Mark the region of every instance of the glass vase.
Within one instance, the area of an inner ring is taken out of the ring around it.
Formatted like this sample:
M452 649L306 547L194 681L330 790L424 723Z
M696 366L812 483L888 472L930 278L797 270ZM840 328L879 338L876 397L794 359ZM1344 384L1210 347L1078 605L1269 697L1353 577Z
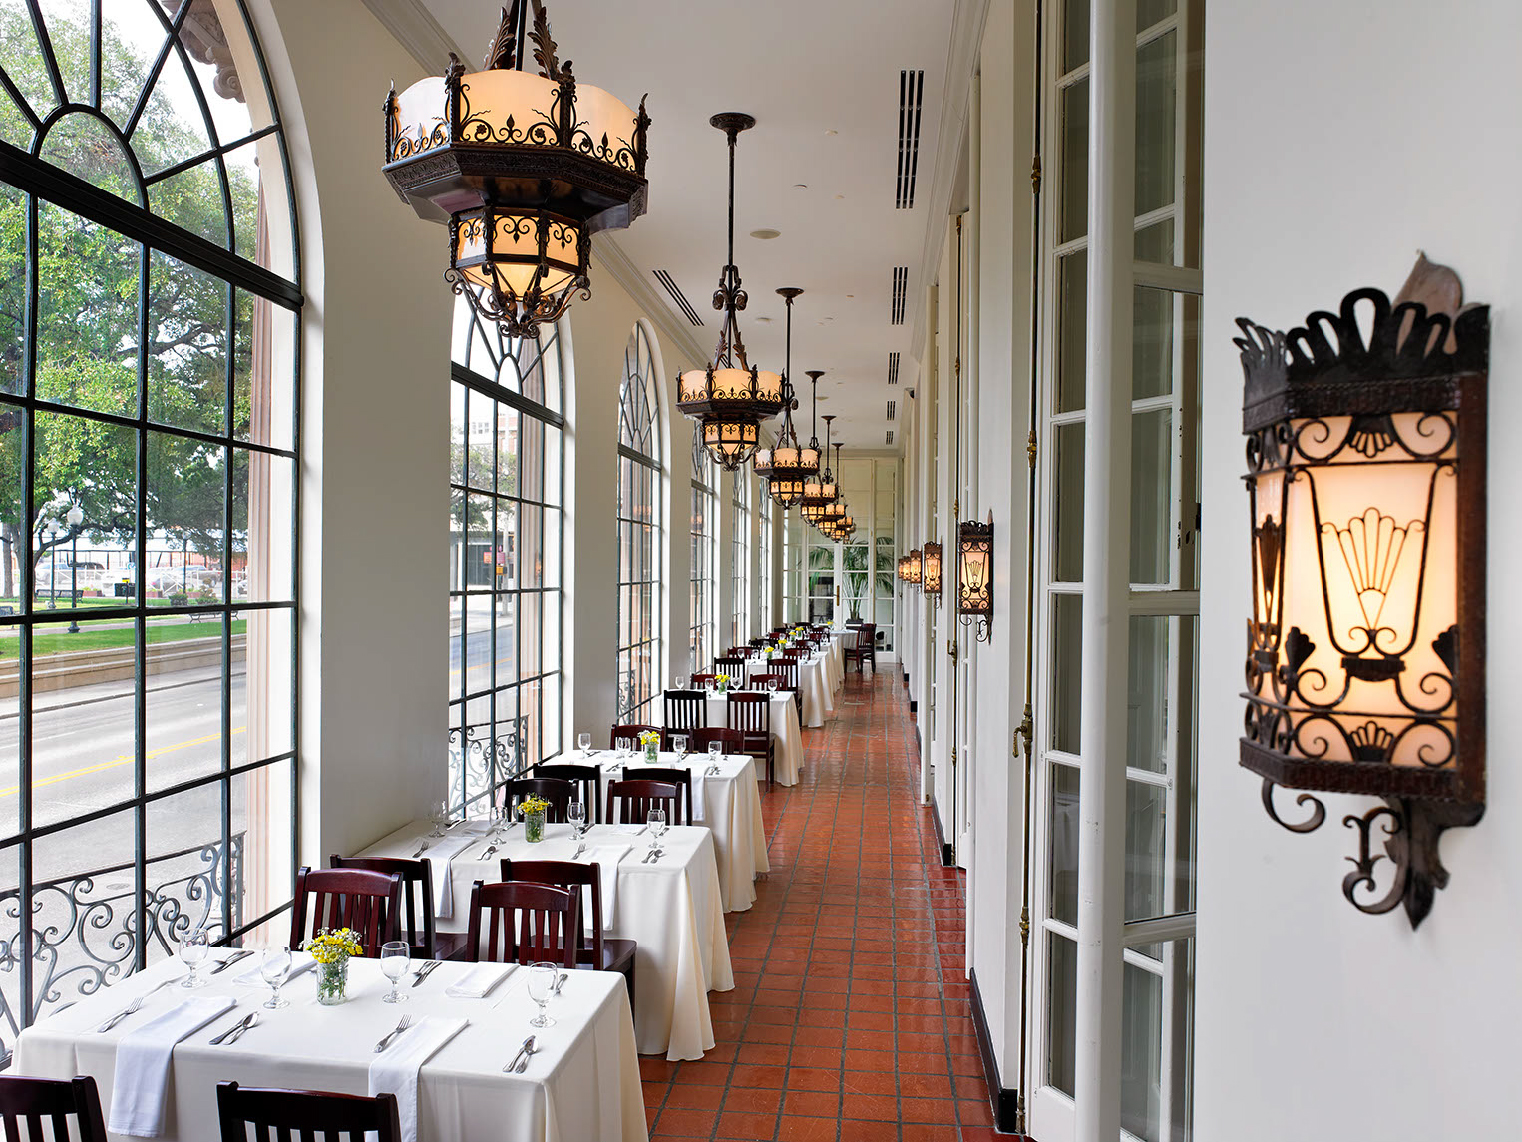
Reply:
M315 973L318 1003L324 1005L336 1005L345 1002L347 997L348 956L342 956L330 963L317 963Z
M658 763L658 759L659 741L654 741L645 745L644 750L644 759L646 764L653 766Z
M540 810L535 812L525 812L524 819L526 840L530 843L538 843L543 841L546 818L545 811Z

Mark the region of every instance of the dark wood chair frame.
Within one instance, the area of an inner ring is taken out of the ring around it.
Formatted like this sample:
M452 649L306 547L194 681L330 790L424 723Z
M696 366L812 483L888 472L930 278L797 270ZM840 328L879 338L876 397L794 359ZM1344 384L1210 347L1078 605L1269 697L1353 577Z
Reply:
M573 785L573 800L579 797L586 809L588 825L600 821L602 814L602 781L600 766L591 764L555 763L540 763L533 768L534 778L567 781Z
M304 865L297 873L292 911L290 948L300 949L308 937L320 929L348 927L356 932L365 957L377 958L382 944L397 939L403 882L399 875L355 869L312 869ZM309 914L313 922L308 926Z
M619 972L624 976L631 1004L634 999L634 978L637 941L603 936L603 922L600 865L597 861L586 864L564 861L511 860L504 857L501 861L501 877L504 882L514 880L548 885L570 891L586 888L590 904L592 934L589 940L585 934L585 923L578 928L576 940L576 964L578 968Z
M545 817L548 823L565 824L569 803L576 797L576 788L572 781L554 778L535 777L512 779L501 783L498 788L499 803L509 810L513 809L523 800L531 796L540 798L550 803Z
M708 723L707 696L705 691L697 689L671 690L664 691L663 698L665 727L663 737L663 748L669 749L669 737L671 733L687 732L706 727Z
M618 737L627 737L635 740L635 749L639 750L638 738L641 733L647 731L661 732L661 727L645 724L613 724L610 730L609 741L609 749L615 749Z
M399 938L409 942L412 956L417 959L449 958L463 947L463 936L437 933L432 871L430 859L343 857L334 853L330 858L330 869L353 869L400 876L402 881L402 913L398 920Z
M577 935L580 930L580 893L520 880L498 883L475 882L472 886L465 960L482 962L481 936L487 935L486 961L528 964L539 962L560 962L565 968L575 968ZM483 914L488 918L483 929Z
M277 1088L241 1088L237 1082L225 1081L216 1084L221 1142L246 1142L248 1124L253 1126L254 1138L263 1142L273 1138L286 1142L339 1142L346 1137L350 1142L363 1142L372 1131L380 1142L401 1142L402 1136L395 1094L367 1097L341 1093Z
M765 694L742 693L729 693L727 704L727 721L729 728L740 730L743 740L742 751L764 766L767 788L771 788L775 775L775 745L771 730L771 695ZM747 715L750 710L758 710L759 714L753 717Z
M667 783L677 786L683 793L676 814L668 814L668 825L693 825L692 813L693 795L693 773L687 769L640 766L636 768L624 767L618 780L624 782L644 780Z
M680 806L681 786L661 781L632 779L611 782L608 787L607 809L608 823L646 824L649 809L660 807L666 809L668 825L676 818Z
M88 1074L65 1080L57 1080L16 1076L0 1076L0 1118L6 1142L19 1142L23 1132L31 1142L40 1142L44 1137L43 1121L50 1121L55 1142L109 1142L95 1078ZM68 1120L69 1116L74 1116L76 1129L71 1135Z

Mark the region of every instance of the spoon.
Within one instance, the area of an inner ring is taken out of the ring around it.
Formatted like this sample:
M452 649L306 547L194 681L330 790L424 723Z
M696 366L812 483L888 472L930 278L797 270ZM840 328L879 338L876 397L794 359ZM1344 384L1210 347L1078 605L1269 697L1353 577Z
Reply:
M538 1053L535 1037L531 1036L525 1045L523 1056L516 1068L515 1073L524 1073L530 1061L534 1054Z

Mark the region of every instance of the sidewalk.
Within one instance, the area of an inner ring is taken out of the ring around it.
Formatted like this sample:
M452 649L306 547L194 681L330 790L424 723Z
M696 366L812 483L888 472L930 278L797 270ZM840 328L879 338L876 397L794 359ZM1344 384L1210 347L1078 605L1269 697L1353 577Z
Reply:
M118 681L98 683L42 692L33 708L35 712L52 711L115 699L130 698L134 685L128 678ZM147 676L147 692L152 693L220 679L220 667L208 667ZM20 710L18 697L0 698L0 721L18 718ZM242 663L236 663L232 675L235 680L245 674Z

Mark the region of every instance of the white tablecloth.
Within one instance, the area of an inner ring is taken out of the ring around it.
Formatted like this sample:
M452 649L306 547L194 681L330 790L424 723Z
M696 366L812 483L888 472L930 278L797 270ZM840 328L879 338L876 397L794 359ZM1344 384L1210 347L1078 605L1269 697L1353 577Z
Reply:
M636 940L634 1016L635 1038L640 1053L664 1053L670 1061L697 1059L715 1045L707 997L708 990L728 991L734 986L713 837L706 827L671 827L661 842L667 854L654 864L640 863L649 847L649 836L627 837L608 824L588 829L589 847L602 843L632 843L634 847L619 864L612 925L606 936ZM509 831L498 852L486 861L478 859L490 842L483 839L452 861L451 878L458 905L451 919L438 921L439 932L466 932L473 881L500 881L500 859L567 859L575 849L570 842L574 832L569 825L546 825L544 845L527 843L521 824ZM403 827L360 854L364 856L412 856L431 826L420 820Z
M718 775L703 777L709 763L707 754L689 754L686 764L679 762L675 753L660 753L659 766L689 769L693 774L694 812L702 815L692 823L712 830L723 911L748 911L755 899L754 877L770 871L764 823L759 804L758 780L752 759L744 755L722 757ZM593 751L590 762L602 766L604 785L617 778L625 763L605 751ZM638 777L643 757L642 751L628 763L631 777ZM584 764L579 752L573 760Z
M797 663L802 709L802 725L813 728L822 726L826 718L834 715L833 694L834 687L830 684L827 665L828 654L822 653ZM771 665L763 659L746 663L746 678L748 683L753 674L767 673L771 671Z
M228 1079L249 1086L293 1087L366 1095L374 1044L405 1015L469 1019L469 1026L424 1063L419 1071L418 1130L419 1142L475 1142L492 1137L549 1142L645 1142L647 1131L629 1004L619 974L574 971L548 1010L557 1025L541 1030L527 1026L537 1009L527 996L527 969L518 969L483 999L456 999L444 994L472 965L445 962L416 989L403 980L410 1001L396 1006L380 1001L390 985L373 959L349 961L349 1002L331 1007L317 1005L312 972L293 978L283 991L291 1006L273 1011L259 1007L270 992L237 982L253 959L208 978L208 986L193 992L171 985L150 996L141 1011L104 1034L95 1028L167 976L185 973L178 961L165 960L22 1031L17 1043L13 1073L61 1080L85 1073L94 1077L109 1116L118 1040L188 995L236 995L238 1006L178 1043L172 1057L164 1138L176 1142L219 1142L215 1084ZM207 1041L256 1009L261 1020L234 1044L213 1046ZM539 1048L524 1074L506 1075L501 1070L531 1032Z
M790 692L773 694L770 704L771 729L775 744L775 773L777 783L783 786L795 785L803 765L803 753L800 726L797 709ZM707 700L707 714L709 727L727 727L727 695L710 694ZM758 780L764 778L764 774L758 773Z

